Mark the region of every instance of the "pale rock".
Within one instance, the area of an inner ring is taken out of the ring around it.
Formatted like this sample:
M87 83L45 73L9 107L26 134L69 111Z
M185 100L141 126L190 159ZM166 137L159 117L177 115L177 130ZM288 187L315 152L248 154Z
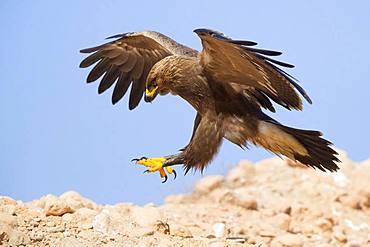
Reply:
M92 222L92 226L94 230L103 234L108 235L111 237L117 234L124 232L129 226L126 222L124 217L122 217L122 215L118 213L117 209L113 206L105 206L103 210L93 218ZM89 221L84 222L88 224ZM88 226L87 224L86 227Z
M356 163L349 158L347 152L343 151L345 150L335 149L336 150L338 154L338 159L342 162L337 165L339 166L341 171L349 172L353 171L356 166Z
M255 175L256 171L254 165L249 161L245 160L238 162L238 165L229 172L226 178L226 181L235 185L238 186L245 184L252 181Z
M180 194L178 195L170 195L165 198L165 203L172 204L170 203L175 204L187 203L192 202L191 196L187 195L184 195Z
M175 224L171 224L171 235L184 238L189 238L193 237L192 233L191 232L187 227L180 225Z
M13 199L7 196L0 196L0 206L9 205L17 205L17 202Z
M362 197L358 195L346 194L340 196L335 200L338 201L344 205L350 207L354 209L361 209L360 203L361 204Z
M143 242L139 242L136 246L137 247L149 247L149 245Z
M39 199L40 200L35 200L31 202L32 205L39 208L44 209L45 207L46 202L52 200L57 200L58 198L57 196L50 194L48 194L44 196Z
M81 208L83 208L96 209L96 204L92 201L88 199L83 197L78 193L74 191L70 191L63 193L59 198L63 200L75 211Z
M357 224L353 223L351 220L347 219L345 219L344 222L346 226L355 231L366 230L368 230L369 226L369 225L365 223Z
M93 228L93 227L92 223L94 218L98 213L97 211L87 208L79 208L74 214L78 220L78 225L83 229L88 229Z
M134 220L138 225L143 226L153 226L159 221L161 221L161 215L160 211L157 207L151 206L146 206L142 207L134 207L132 211L132 216Z
M0 213L0 225L6 225L11 227L15 227L17 224L17 216L14 216L7 213Z
M220 186L224 181L225 180L223 176L219 175L215 175L211 176L208 176L203 178L195 184L195 191L201 194L204 194L209 192L215 189Z
M0 205L0 214L1 212L6 213L10 215L14 215L16 212L16 205L10 204L6 205Z
M370 172L370 159L368 159L363 161L362 161L357 168L362 171L365 170Z
M61 216L63 217L61 217L63 221L68 222L70 222L76 218L76 215L72 213L67 213L63 215Z
M47 230L50 234L51 233L64 232L65 231L65 227L63 226L54 226L56 227L52 227Z
M246 209L251 210L257 210L258 206L258 204L255 198L251 196L245 195L241 197L237 201L237 205Z
M366 244L362 242L364 241L355 240L350 240L352 241L348 241L344 246L345 247L361 247L366 245Z
M225 236L225 224L223 223L217 223L212 226L212 227L214 235L216 238L220 238Z
M30 225L34 227L36 227L40 225L41 219L42 218L37 217L33 218L30 222Z
M367 185L369 184L365 184L360 190L359 193L362 198L361 197L360 206L363 209L370 208L370 186Z
M220 203L223 203L235 205L249 210L256 210L258 206L256 199L252 196L242 192L240 192L236 190L233 192L229 190L221 189L215 191L212 193L212 197L216 199L214 200Z
M79 225L78 225L81 229L85 230L92 229L93 227L92 220L91 222L79 223Z
M347 238L345 234L344 228L341 226L334 226L333 228L333 232L332 236L338 241L341 243L345 243L347 242Z
M294 203L293 205L292 203L291 210L291 215L294 216L298 217L304 215L306 215L308 212L308 207L304 205L303 205L300 203Z
M44 237L44 234L42 232L38 232L34 230L30 232L29 235L30 239L34 241L42 241Z
M262 229L264 230L260 230L258 234L262 237L268 237L272 238L277 236L277 233L273 231L269 230Z
M62 247L84 247L85 245L81 243L78 239L71 237L66 237L61 240L60 245Z
M314 227L310 224L304 224L295 222L295 224L291 224L289 230L290 233L297 234L303 233L306 234L312 234L314 231ZM292 218L294 218L293 216Z
M315 221L315 225L317 225L321 230L325 232L326 231L331 231L333 227L333 221L332 219L320 218L319 219Z
M349 183L349 179L342 173L344 172L338 171L336 172L331 174L331 176L335 185L339 186L337 187L342 187L342 188L346 187Z
M160 238L160 239L157 246L161 246L165 247L169 246L167 247L173 246L173 241L172 241L169 239L164 238Z
M154 235L154 232L153 227L139 227L141 228L137 229L133 232L132 231L133 236L138 237L145 237Z
M333 237L338 241L341 243L345 243L347 242L347 238L345 234L342 232L333 232Z
M267 217L271 217L275 215L276 215L276 213L273 209L269 208L263 208L258 212L262 213L262 215Z
M280 200L274 203L275 207L275 212L288 214L289 216L291 213L291 209L292 209L290 204L291 203L285 200Z
M52 227L56 226L56 222L54 220L50 220L46 222L46 226L48 227Z
M236 201L237 199L233 191L226 189L220 188L210 193L209 197L211 197L211 200L219 203L230 204L236 204Z
M291 219L292 218L288 215L284 213L280 213L270 218L269 221L274 225L281 229L281 230L288 231L290 225Z
M210 242L207 246L212 247L224 247L228 246L226 242L224 241L214 241Z
M233 243L238 244L243 244L245 243L247 239L242 237L229 237L225 239L228 241L226 242L230 243L235 244Z
M17 230L14 230L10 232L9 238L9 242L8 242L10 246L15 246L26 245L26 246L31 243L29 236L28 236L22 232L21 232Z
M204 233L203 228L202 228L198 225L194 225L196 226L187 226L188 229L191 233L194 238L199 238L203 237Z
M104 209L103 208L102 212L95 216L93 221L92 223L93 229L103 234L107 234L109 229L109 224L110 226L111 219L109 211L110 210Z
M47 217L48 216L61 216L67 213L74 213L74 211L65 201L54 196L50 196L45 200L44 207L44 211Z
M279 242L278 242L275 240L273 240L272 242L271 240L270 247L283 247L283 245Z
M256 163L255 164L256 172L261 173L265 172L265 171L269 172L271 171L271 167L274 167L274 170L277 170L281 168L287 169L286 166L286 161L282 159L275 157L273 158L265 159Z
M266 247L271 245L263 245L263 243L269 243L271 239L272 238L267 237L255 236L250 236L249 238L248 236L247 242L248 244L252 244L253 246L257 246Z
M272 240L271 245L272 246L279 246L280 243L283 246L295 247L299 247L303 246L303 242L304 244L302 237L299 235L287 233L279 236Z
M314 183L313 185L312 181L305 181L301 183L297 189L299 189L301 191L302 195L307 196L310 198L320 197L320 192L316 189Z
M343 212L338 211L336 207L332 207L331 210L332 216L337 217L341 217L342 213Z
M248 194L248 193L249 192L244 189L237 189L239 190L235 190L234 194L235 200L235 204L243 208L250 210L257 210L258 206L258 204L254 196Z

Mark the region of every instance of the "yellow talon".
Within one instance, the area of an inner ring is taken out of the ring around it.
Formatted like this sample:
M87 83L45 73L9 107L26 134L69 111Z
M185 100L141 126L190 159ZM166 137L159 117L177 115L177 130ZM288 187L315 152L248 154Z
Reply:
M143 157L140 159L133 159L133 161L136 161L136 164L140 164L145 166L149 168L143 173L149 173L159 171L160 177L165 179L164 180L162 183L163 183L167 181L167 177L166 170L168 174L174 174L174 179L175 179L177 175L175 170L170 166L163 167L163 161L164 163L167 159L165 157L149 158Z

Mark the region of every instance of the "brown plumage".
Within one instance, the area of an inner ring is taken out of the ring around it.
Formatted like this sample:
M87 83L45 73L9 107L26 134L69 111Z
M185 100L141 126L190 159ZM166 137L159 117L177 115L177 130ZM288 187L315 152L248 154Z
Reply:
M336 152L330 147L331 143L321 137L321 133L317 131L295 129L282 125L262 112L261 107L275 112L271 100L288 109L302 110L302 102L297 91L310 103L312 102L304 90L296 83L295 79L276 66L293 67L289 64L275 60L268 56L280 56L280 52L251 48L257 44L251 41L232 40L218 32L207 29L194 30L202 41L203 49L200 53L181 45L161 34L154 32L131 33L117 36L119 39L97 47L81 50L85 53L93 53L81 62L81 68L97 63L88 76L87 81L91 82L103 76L99 86L99 93L103 92L116 82L112 98L113 104L123 97L132 81L129 105L130 110L137 106L145 90L145 101L152 101L158 94L163 95L170 93L183 97L197 112L193 132L190 142L179 154L167 156L164 166L183 164L186 171L193 168L203 170L217 152L224 138L239 146L246 146L248 142L261 146L275 153L299 161L308 166L325 170L333 171L338 170Z

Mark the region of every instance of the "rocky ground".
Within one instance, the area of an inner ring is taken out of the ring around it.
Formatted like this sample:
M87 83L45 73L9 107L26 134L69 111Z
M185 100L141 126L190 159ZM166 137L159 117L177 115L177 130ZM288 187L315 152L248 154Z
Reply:
M342 152L341 156L342 162L340 172L327 174L276 158L262 161L256 164L243 160L225 176L213 176L205 177L196 184L191 194L169 196L163 205L148 204L142 207L126 203L121 203L114 205L99 205L75 192L66 192L60 196L48 195L32 202L24 203L5 196L0 197L0 246L214 246L331 246L370 246L370 160L355 164Z

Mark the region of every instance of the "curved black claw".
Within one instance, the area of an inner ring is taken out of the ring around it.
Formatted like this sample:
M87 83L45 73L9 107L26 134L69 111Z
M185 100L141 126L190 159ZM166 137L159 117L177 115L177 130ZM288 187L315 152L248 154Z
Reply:
M177 176L177 174L175 170L173 170L174 177L173 180L175 180Z
M136 158L132 159L131 162L136 161L138 161L144 159L148 159L148 158L144 156L138 159L139 158Z
M149 172L149 169L148 169L144 171L143 174L145 174Z
M164 180L161 182L164 183L166 182L168 177L167 176L166 174L164 177Z

